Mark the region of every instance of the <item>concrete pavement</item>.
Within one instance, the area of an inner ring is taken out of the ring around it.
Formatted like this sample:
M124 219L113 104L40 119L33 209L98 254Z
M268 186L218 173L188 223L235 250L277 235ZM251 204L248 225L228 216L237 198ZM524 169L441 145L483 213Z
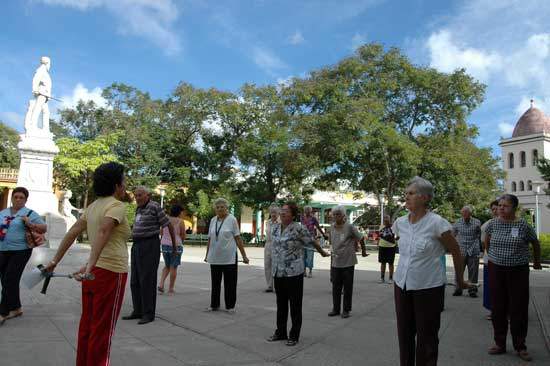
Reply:
M119 320L113 342L111 365L285 365L398 365L398 350L392 286L378 283L378 266L376 253L366 258L359 258L360 263L356 268L352 316L348 319L330 318L326 315L331 309L331 292L329 280L329 259L315 256L314 278L305 279L303 308L304 318L300 343L295 347L288 347L281 343L270 344L264 340L273 333L275 325L275 294L264 293L263 248L246 248L251 261L250 265L239 264L239 276L237 310L234 315L222 311L211 313L203 311L209 304L210 273L208 265L202 262L205 248L189 247L184 250L183 265L179 271L175 296L159 295L156 321L146 325L137 325L135 321ZM23 316L6 322L0 329L0 365L72 365L75 359L76 336L80 312L80 286L72 280L53 279L46 296L40 294L38 287L30 291L22 287ZM440 335L440 365L503 365L525 365L513 354L510 340L508 355L489 356L486 351L492 343L492 326L485 318L486 312L481 305L481 298L473 299L466 296L458 298L450 296L454 287L447 288L446 309L443 313ZM534 359L529 365L550 365L550 355L537 314L547 321L549 315L550 271L531 271L532 293L536 304L530 308L528 347ZM85 246L71 249L57 269L60 273L74 271L87 259L88 251ZM53 249L41 248L35 250L29 266L44 263L53 255ZM131 312L131 297L128 283L122 314Z

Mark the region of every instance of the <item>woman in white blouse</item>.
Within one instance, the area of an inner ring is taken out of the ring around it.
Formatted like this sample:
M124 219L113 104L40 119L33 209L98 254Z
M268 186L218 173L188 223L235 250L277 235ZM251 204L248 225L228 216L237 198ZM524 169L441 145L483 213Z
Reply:
M440 258L446 250L452 254L456 276L459 288L468 288L468 284L460 278L462 260L459 247L452 233L452 227L448 221L429 210L429 204L433 197L433 185L428 181L420 177L416 177L409 182L405 195L405 204L409 213L405 216L398 218L393 225L393 231L399 239L400 253L399 262L394 277L394 291L401 366L429 366L437 364L438 352L438 333L440 326L440 316L443 306L445 283L444 269L441 265Z
M219 198L214 201L214 207L216 214L212 219L210 223L207 249L204 261L209 263L211 268L211 304L208 311L219 311L220 303L221 282L223 276L224 282L224 297L226 310L233 314L236 302L237 286L237 246L241 253L243 262L247 264L249 263L240 234L239 226L235 217L229 213L229 202L223 198Z

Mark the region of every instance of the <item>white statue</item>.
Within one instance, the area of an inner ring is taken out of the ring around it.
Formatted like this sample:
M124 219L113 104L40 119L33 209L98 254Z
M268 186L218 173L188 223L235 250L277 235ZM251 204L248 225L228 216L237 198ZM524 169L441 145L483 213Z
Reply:
M49 72L51 65L50 58L45 56L40 59L40 65L35 72L32 83L32 91L34 98L29 101L29 105L24 122L26 135L33 135L37 134L44 135L49 135L49 122L50 114L48 104L49 99L51 99L52 81ZM42 126L40 129L38 123L41 112L42 114Z
M72 191L70 190L66 190L63 195L62 207L61 208L61 213L64 217L67 224L67 229L69 229L77 220L77 218L73 215L72 211L75 210L78 212L81 212L81 210L73 206L70 201L70 198L72 198Z

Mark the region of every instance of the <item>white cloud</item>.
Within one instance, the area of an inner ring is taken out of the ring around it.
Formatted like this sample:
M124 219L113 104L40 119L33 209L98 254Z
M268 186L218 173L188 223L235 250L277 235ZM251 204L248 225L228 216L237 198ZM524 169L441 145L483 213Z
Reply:
M276 71L285 68L286 64L276 55L273 52L266 48L257 46L253 48L252 53L252 58L256 65L268 73L273 75Z
M19 131L23 130L24 124L24 117L21 115L15 112L11 112L7 111L9 112L0 112L0 121L4 122L7 125Z
M506 74L508 82L515 86L524 87L533 84L541 84L545 90L547 87L547 82L550 78L550 74L548 68L550 65L550 34L546 33L532 34L527 40L524 46L513 52L507 61Z
M530 108L531 104L531 99L533 102L533 106L541 110L546 114L550 114L550 97L541 98L533 97L534 98L523 96L521 100L518 104L515 109L516 114L519 118L526 110Z
M351 49L354 51L358 48L366 43L367 43L367 39L366 35L357 33L352 37L351 44Z
M82 83L78 83L73 90L72 95L66 95L61 98L63 108L75 108L80 100L85 102L92 101L99 107L107 107L107 102L102 96L102 89L98 87L91 90L87 89Z
M444 72L452 72L457 69L461 68L465 68L469 74L480 80L485 81L488 79L490 72L495 71L500 69L502 64L501 57L497 54L469 47L461 47L454 42L451 32L447 30L443 30L432 34L427 41L427 47L429 48L431 60L430 66Z
M166 54L175 54L181 51L181 46L179 38L173 28L174 24L178 18L178 9L173 0L42 0L45 4L69 7L82 11L87 11L93 8L104 8L118 20L118 32L125 35L133 35L142 37L155 44L164 50Z
M500 123L499 123L498 127L501 135L502 137L506 138L511 136L515 126L512 124L504 122Z
M299 31L297 31L289 37L288 42L293 45L297 45L301 44L305 42L305 40L301 32Z

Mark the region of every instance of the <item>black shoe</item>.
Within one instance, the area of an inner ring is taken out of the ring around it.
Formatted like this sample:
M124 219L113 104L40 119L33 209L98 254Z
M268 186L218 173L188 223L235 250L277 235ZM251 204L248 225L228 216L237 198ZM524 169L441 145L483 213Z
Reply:
M469 295L471 298L477 298L478 296L476 292L470 292Z
M330 317L332 317L340 315L340 312L339 311L337 312L333 310L334 311L329 312L328 315Z
M142 317L143 316L139 315L132 313L132 314L125 316L122 317L123 320L128 320L141 319Z
M273 342L287 340L287 337L285 336L281 336L276 333L273 334L273 335L268 338L267 339L268 342Z
M147 318L143 318L139 320L137 324L140 325L146 324L154 321L154 319Z
M452 295L453 296L462 296L462 290L458 290L458 289L454 291Z
M341 316L341 317L345 319L345 318L349 318L350 316L350 312L346 311L344 311Z
M272 293L273 291L273 289L271 288L267 288L264 292L268 293Z
M287 346L295 346L298 342L298 340L290 339L288 339L286 343Z

